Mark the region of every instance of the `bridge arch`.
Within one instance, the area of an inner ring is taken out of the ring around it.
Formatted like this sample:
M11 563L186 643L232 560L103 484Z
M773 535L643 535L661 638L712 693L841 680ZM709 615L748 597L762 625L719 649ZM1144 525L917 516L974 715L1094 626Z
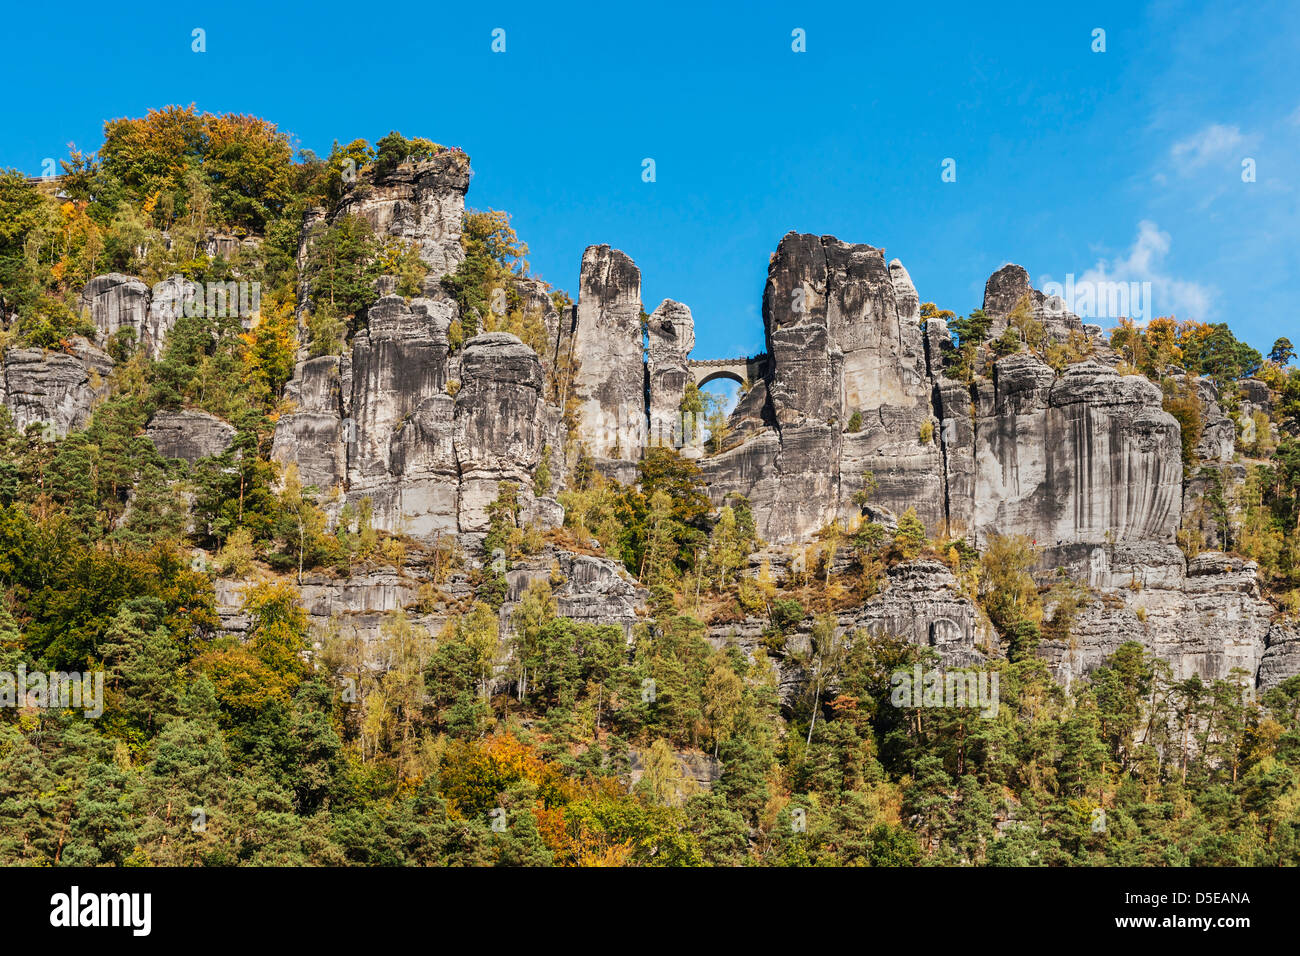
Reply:
M758 356L723 359L690 360L688 364L697 387L702 387L711 382L721 379L733 381L742 386L747 383L752 385L767 374L768 355L761 352Z
M743 386L745 382L745 376L735 369L729 368L718 369L698 368L695 371L696 384L699 389L710 383L719 380L729 380Z

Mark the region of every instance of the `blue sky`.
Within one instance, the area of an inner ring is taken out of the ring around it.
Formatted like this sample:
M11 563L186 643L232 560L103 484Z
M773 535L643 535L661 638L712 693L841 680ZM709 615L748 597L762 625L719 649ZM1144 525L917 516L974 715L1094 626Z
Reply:
M1079 12L1040 5L902 4L597 4L548 9L543 4L322 3L143 4L130 14L100 4L22 5L7 10L6 95L0 101L0 164L39 174L44 157L65 157L67 143L98 149L103 121L174 103L264 116L322 155L334 139L378 138L393 129L467 149L475 169L468 204L511 211L537 275L574 293L583 248L602 241L623 249L641 266L646 308L669 296L690 304L698 322L696 357L718 357L761 349L760 303L768 256L791 228L884 247L907 265L922 297L963 314L979 304L986 276L1009 260L1025 265L1037 283L1066 277L1151 282L1153 313L1225 322L1262 351L1283 333L1299 343L1300 4L1102 3ZM191 30L206 29L207 53L191 52ZM490 50L495 28L506 30L506 53ZM946 158L956 159L956 183L940 181ZM807 52L791 51L793 29L805 30ZM642 182L645 158L655 160L656 182ZM1241 181L1245 158L1255 160L1256 181ZM1105 52L1092 52L1096 28L1105 29Z

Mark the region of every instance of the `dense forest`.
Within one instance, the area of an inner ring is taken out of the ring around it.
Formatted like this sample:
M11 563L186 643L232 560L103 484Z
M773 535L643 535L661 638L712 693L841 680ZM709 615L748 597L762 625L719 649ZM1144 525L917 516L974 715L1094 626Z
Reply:
M604 478L574 446L563 527L541 530L521 520L516 486L502 484L483 551L513 560L555 545L614 558L649 591L648 610L629 642L620 628L565 619L545 581L530 586L504 628L501 569L373 527L365 505L331 521L322 490L277 467L269 452L286 385L301 357L341 352L389 275L399 295L416 295L426 270L412 246L373 234L360 216L334 221L300 259L300 235L308 209L336 207L354 177L440 154L448 147L394 133L313 155L261 118L170 108L108 123L98 152L72 151L56 181L0 171L0 347L66 352L95 331L77 305L82 287L101 273L261 283L261 320L181 315L157 358L123 335L105 345L116 365L85 427L60 438L0 420L0 670L103 672L105 711L0 706L0 862L11 865L1261 865L1300 864L1300 676L1257 696L1244 682L1175 680L1167 665L1133 642L1073 687L1060 687L1034 649L1044 636L1062 636L1086 589L1072 581L1035 582L1033 542L1008 538L978 552L961 538L932 537L916 517L825 528L806 568L780 575L749 560L762 546L744 498L713 507L696 464L665 448L646 454L631 485ZM1231 550L1258 562L1266 595L1280 613L1300 614L1300 374L1290 341L1280 336L1267 357L1236 339L1227 326L1157 318L1142 328L1123 322L1110 338L1131 373L1156 381L1194 448L1200 412L1170 368L1210 376L1228 409L1237 380L1263 380L1280 398L1239 449L1251 463ZM920 556L947 564L1002 640L996 716L970 709L892 705L894 673L937 664L933 651L887 635L836 635L834 612L874 594L890 567ZM448 576L463 572L474 590L435 632L394 610L374 645L311 622L298 594L304 571L336 574L383 567L420 569L423 606L443 605ZM480 331L510 331L534 345L543 332L522 308L488 309L492 289L526 273L527 249L503 212L466 212L461 266L442 283L461 308L452 348ZM144 431L158 409L202 409L236 426L229 451L193 464L162 457ZM983 354L1037 348L1059 363L1073 356L1023 327L988 344L980 310L959 318L928 303L922 314L948 316L968 377L979 376ZM222 632L214 581L249 577L244 638ZM709 626L757 615L766 623L756 650L710 639ZM794 657L806 679L783 699L775 660ZM237 238L230 259L207 252L213 232ZM718 769L711 780L689 773L683 755ZM544 465L533 478L540 493L552 483ZM859 491L867 514L871 475Z

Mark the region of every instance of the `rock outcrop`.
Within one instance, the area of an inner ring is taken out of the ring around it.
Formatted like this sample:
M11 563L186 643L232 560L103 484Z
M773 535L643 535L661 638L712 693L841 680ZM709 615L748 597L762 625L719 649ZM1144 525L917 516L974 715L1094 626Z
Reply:
M1058 297L1049 296L1033 288L1027 271L1019 265L1008 264L997 271L987 280L982 308L993 319L988 338L997 338L1006 330L1009 318L1018 307L1024 310L1027 318L1040 323L1047 334L1058 339L1066 339L1071 332L1084 333L1084 327L1080 318L1067 310L1064 301Z
M441 283L464 259L460 236L470 169L464 153L449 151L378 174L366 169L334 209L307 212L299 248L300 266L308 261L315 235L342 216L361 215L380 236L412 243L429 269L422 295L407 301L389 276L341 355L300 356L273 439L272 457L318 489L331 516L368 499L376 529L412 536L419 546L452 534L478 561L490 506L505 481L516 484L523 519L548 528L564 520L556 499L581 446L604 474L629 483L646 448L667 443L697 457L715 503L737 493L747 497L761 537L774 549L806 542L832 521L875 520L890 528L910 508L932 534L962 537L982 548L998 535L1024 535L1039 551L1042 582L1062 571L1087 589L1066 640L1044 639L1040 651L1063 683L1079 679L1126 641L1138 640L1169 663L1175 677L1227 678L1243 672L1264 688L1300 671L1300 638L1262 597L1255 565L1223 553L1239 532L1237 500L1246 475L1237 435L1274 401L1264 382L1243 382L1234 422L1208 380L1192 380L1204 426L1185 477L1178 421L1164 409L1165 395L1143 376L1121 374L1121 356L1059 300L1034 289L1025 268L1007 264L987 279L983 303L997 345L967 369L942 318L921 316L921 298L904 265L877 247L793 232L783 237L769 265L763 303L767 355L744 361L752 381L736 403L723 449L707 456L683 427L682 401L693 375L694 320L688 306L667 298L647 317L642 309L640 272L629 256L604 244L583 253L577 305L558 308L544 282L514 276L511 293L546 334L540 355L513 335L493 332L451 345L457 306ZM844 631L887 632L935 649L947 665L970 666L1002 652L989 626L943 564L918 560L893 567L877 596L838 617ZM62 353L9 349L0 387L19 427L41 421L56 435L83 425L113 363L84 339ZM503 627L525 586L543 576L565 582L555 591L562 615L620 626L629 636L645 605L645 592L613 562L548 547L509 570ZM125 331L156 357L195 287L178 276L149 290L136 278L114 274L94 278L81 295L102 346ZM351 608L368 634L391 609L412 606L421 578L400 570L359 581L306 581L304 593L317 619ZM197 460L228 449L234 429L199 412L156 414L148 432L164 457ZM1068 344L1077 361L1053 366L1017 345L1008 331ZM763 622L749 621L713 638L757 642ZM579 423L570 436L561 408L575 398ZM803 678L789 667L780 677L784 693ZM299 289L300 314L312 304L306 287Z
M416 537L483 530L487 526L486 508L497 496L500 481L518 482L526 514L555 525L558 507L550 499L536 500L531 489L531 477L545 454L564 445L560 411L544 401L542 368L535 353L512 335L494 332L470 339L454 363L449 356L446 335L450 302L418 299L409 304L396 296L382 299L370 311L369 330L358 334L349 358L316 358L301 364L288 393L301 402L294 412L280 418L271 452L276 461L297 466L302 481L324 491L341 490L340 502L370 498L375 528ZM553 474L562 475L562 464L556 451ZM454 364L459 379L448 377Z
M11 348L4 352L0 400L9 410L16 427L23 432L32 424L39 424L50 439L62 436L85 425L97 400L108 393L107 377L114 365L110 357L80 336L72 340L69 352Z
M469 160L465 153L448 149L429 159L404 163L376 177L370 166L362 171L337 208L331 221L350 215L359 215L367 220L377 235L401 239L416 245L422 260L430 268L425 280L425 294L435 294L443 277L456 271L465 256L460 242L464 209L464 198L469 186L470 172Z
M1032 356L1016 354L996 362L991 381L982 381L975 391L973 445L966 446L959 440L944 442L948 462L973 454L974 494L967 502L949 495L950 522L968 527L981 547L991 535L1023 534L1050 550L1075 544L1133 541L1172 542L1178 527L1182 486L1181 450L1177 420L1162 410L1160 389L1142 376L1123 376L1093 361L1072 365L1060 376ZM945 419L955 418L965 410L944 408ZM1049 553L1049 563L1062 563Z
M453 354L448 335L458 309L439 283L464 259L459 235L469 177L468 159L459 151L445 151L429 160L402 164L382 177L365 172L330 217L312 210L305 219L299 260L306 262L313 237L325 223L346 215L362 215L378 233L414 243L429 270L423 297L382 296L368 311L365 322L343 355L303 358L284 393L296 405L278 421L271 457L285 465L295 465L302 481L334 496L334 513L346 502L371 501L375 528L422 538L448 533L477 532L487 527L486 507L497 497L500 481L516 481L525 514L550 526L562 519L554 499L534 497L531 479L544 456L554 479L564 474L562 414L545 396L545 379L539 357L515 336L502 333L474 336ZM558 328L559 318L540 284L520 279L521 292Z
M596 461L620 479L628 480L635 471L631 468L645 447L647 430L640 271L629 257L621 251L603 245L587 247L582 259L573 346L580 362L574 385L581 404L579 438Z
M688 363L695 341L693 316L688 306L666 298L649 317L647 331L646 369L649 399L649 445L697 448L696 436L684 434L683 419L681 408L687 384L693 380Z
M945 519L941 451L935 440L936 423L933 415L916 290L901 263L888 267L879 248L843 243L835 238L787 234L770 264L763 307L769 357L770 377L742 400L733 418L737 431L748 438L739 446L701 462L716 500L735 492L749 497L763 538L779 543L803 539L835 518L859 512L853 500L868 472L875 478L874 504L899 514L911 506L928 525L935 527Z
M1070 642L1043 641L1040 650L1060 682L1068 684L1093 670L1125 642L1137 641L1169 664L1175 681L1198 675L1204 680L1229 679L1236 668L1252 684L1260 666L1274 608L1261 598L1255 564L1217 552L1206 552L1189 561L1173 546L1140 545L1096 548L1087 580L1093 593L1070 629Z
M1274 610L1261 596L1255 565L1211 551L1188 561L1175 544L1180 530L1197 532L1200 547L1223 547L1235 525L1205 511L1226 492L1229 505L1246 474L1235 454L1235 423L1222 412L1207 380L1195 381L1205 425L1191 477L1184 481L1180 432L1159 388L1141 375L1120 375L1118 356L1058 300L1033 289L1024 268L1006 265L988 280L983 308L993 321L989 339L1003 335L1014 317L1018 330L1040 325L1048 340L1067 341L1092 355L1058 371L1026 351L981 364L972 385L948 376L956 353L945 321L932 317L919 329L919 297L904 267L872 247L792 234L785 237L772 260L764 300L771 374L740 400L730 422L740 444L700 462L716 502L734 491L748 496L762 536L776 545L805 541L834 517L854 519L864 511L887 524L904 508L912 506L931 532L965 536L981 548L995 535L1024 535L1041 553L1039 571L1045 584L1059 569L1091 589L1066 646L1043 643L1042 652L1065 683L1091 671L1125 641L1137 640L1168 661L1178 677L1227 678L1237 671L1263 681L1289 672L1295 653L1286 631L1270 636ZM896 587L893 578L879 605L862 609L857 624L886 627L920 644L928 640L919 624L943 586ZM877 485L865 510L852 500L866 471ZM1251 411L1267 407L1267 388L1247 390ZM971 647L969 628L939 626L961 636L958 648Z
M975 667L1000 654L996 636L970 599L960 592L956 579L947 567L937 562L921 560L897 565L889 570L883 589L855 612L842 617L847 630L859 629L874 633L901 637L916 645L933 648L946 667Z
M1261 691L1267 690L1300 673L1300 620L1280 618L1274 621L1267 634L1266 647L1260 662L1258 684Z
M206 412L190 410L177 411L158 411L150 420L146 432L162 457L168 459L182 459L191 463L203 458L221 455L231 446L236 434L234 426Z
M162 357L167 337L182 314L200 314L209 309L217 316L238 315L251 318L259 307L260 293L250 292L249 283L213 283L208 289L179 275L169 277L150 288L141 279L116 273L94 277L84 288L79 298L79 305L96 327L96 345L106 348L112 340L124 335L156 360Z
M116 273L93 277L85 286L79 298L79 307L86 312L97 330L97 343L102 346L125 329L135 341L141 340L148 326L150 288L140 279Z
M943 668L979 668L1002 655L994 631L973 602L960 592L956 579L946 566L932 560L916 560L891 567L880 591L861 605L836 612L836 633L849 639L863 633L901 638L912 644L934 650ZM811 648L812 618L805 619L786 634L782 642L785 653L770 654L769 620L751 616L738 623L713 625L709 630L709 640L718 649L733 643L753 659L760 647L776 668L778 691L784 705L791 706L809 676L798 659Z

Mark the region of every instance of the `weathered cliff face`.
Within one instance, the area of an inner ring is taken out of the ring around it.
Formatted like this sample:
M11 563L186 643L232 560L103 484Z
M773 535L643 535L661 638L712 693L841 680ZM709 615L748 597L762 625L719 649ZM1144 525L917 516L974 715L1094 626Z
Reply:
M574 387L582 405L579 438L594 458L609 461L609 469L623 479L629 475L628 465L636 461L646 443L645 367L642 355L641 300L641 272L627 255L606 245L588 247L582 259L574 338L575 353L580 363Z
M333 220L349 215L360 215L368 221L377 235L401 239L415 244L429 271L425 281L426 294L436 293L442 278L455 271L465 257L460 241L464 209L464 198L469 185L470 167L467 155L457 150L445 150L431 159L402 164L383 176L375 177L369 168L364 170L337 208Z
M357 335L349 358L318 358L301 364L288 392L300 405L278 422L271 455L277 462L297 465L301 480L325 492L339 489L338 504L370 498L376 528L418 537L485 529L487 505L497 497L499 481L519 482L526 513L552 526L559 520L553 499L534 500L530 480L547 449L563 448L561 413L544 400L542 369L536 354L512 335L497 333L472 337L457 357L449 356L447 337L451 302L417 299L409 304L394 295L380 300L369 312L369 328ZM447 391L455 380L454 396Z
M922 560L897 565L888 571L885 587L858 610L842 616L845 628L901 637L914 644L934 648L945 667L976 667L1001 654L993 629L970 600L960 592L956 579L948 568L939 562Z
M1178 423L1162 409L1159 389L1143 377L1122 375L1091 361L1070 366L1059 379L1051 369L1030 356L1012 355L995 364L992 382L984 381L978 387L973 451L975 479L971 528L980 547L993 534L1024 534L1048 549L1071 544L1114 541L1172 542L1178 526L1183 479ZM945 449L951 458L966 454L966 449L953 442Z
M563 478L561 412L547 402L539 357L512 335L492 334L471 338L460 352L451 353L447 332L457 316L455 303L439 284L464 258L459 239L470 170L465 154L448 150L430 160L405 164L377 179L367 170L343 199L330 221L346 215L362 215L378 233L414 243L429 270L424 295L407 302L400 296L384 295L370 310L344 355L301 361L285 393L297 405L278 422L271 456L283 464L296 464L303 483L337 494L333 509L369 498L376 528L424 538L441 534L479 531L486 527L486 506L497 497L499 481L519 482L525 514L549 525L561 519L554 499L534 499L530 480L545 453L553 477ZM539 283L520 282L521 292L556 324L559 319ZM314 235L327 220L322 210L307 214L299 256L305 263Z
M1204 426L1190 476L1184 479L1178 423L1163 410L1161 390L1142 376L1119 374L1119 356L1057 301L1032 288L1024 268L1008 264L988 278L983 305L999 337L1012 320L1039 323L1051 340L1090 336L1092 356L1057 372L1027 351L979 362L973 386L949 377L956 356L945 322L932 318L921 328L920 297L905 267L873 246L790 232L772 257L762 303L768 356L730 419L731 448L700 459L714 501L736 491L748 497L761 536L775 547L805 542L832 520L862 517L856 495L871 474L870 516L887 524L911 507L933 534L963 535L982 548L995 535L1024 535L1040 549L1043 580L1060 568L1089 589L1066 642L1044 641L1040 650L1062 682L1077 680L1130 639L1139 641L1170 663L1176 677L1227 678L1238 669L1267 687L1300 670L1300 639L1261 596L1255 566L1210 550L1188 560L1174 543L1180 530L1196 547L1229 547L1236 530L1231 506L1246 474L1236 448L1238 426L1271 402L1266 385L1243 383L1237 422L1224 413L1209 382L1194 381ZM453 353L448 336L457 308L439 284L463 259L459 235L469 174L464 154L447 152L379 178L365 173L332 215L361 214L381 234L415 243L430 270L424 297L382 296L342 355L302 360L285 391L292 407L279 419L271 455L323 492L331 513L369 498L376 527L427 541L455 534L475 560L501 481L517 483L524 520L554 527L564 516L550 492L563 487L568 463L559 368L577 365L572 391L581 409L576 437L606 473L629 483L648 444L681 445L681 401L693 373L694 321L688 306L666 298L642 325L641 274L627 254L593 245L582 255L577 306L559 311L541 282L520 277L514 291L543 321L548 342L540 357L511 334L479 335ZM948 665L971 666L1001 652L989 625L943 565L919 560L891 568L880 594L839 616L843 631L888 632L936 649ZM39 420L57 434L83 425L112 362L84 340L67 353L9 350L0 385L20 427ZM511 568L503 623L529 581L555 579L561 614L630 630L645 606L645 593L612 562L549 547ZM193 288L179 277L150 290L128 276L94 279L81 296L104 343L125 329L156 356ZM304 594L317 619L349 610L366 633L377 634L385 612L413 605L422 577L410 567L356 579L308 581ZM230 425L193 413L159 413L148 431L164 456L197 460L229 447ZM300 260L327 219L319 209L305 218ZM763 626L755 620L727 632L755 644ZM784 692L804 679L793 665L780 675ZM549 490L533 491L541 461L552 476ZM454 601L471 593L463 575L448 593Z
M148 286L141 280L117 273L93 277L84 288L79 298L79 307L84 311L88 311L91 319L98 331L98 340L101 345L124 329L129 330L138 339L147 324L150 293Z
M1027 351L983 364L973 387L947 377L955 353L945 322L932 318L919 330L919 297L901 262L886 267L878 250L817 237L789 235L772 259L764 302L772 373L739 402L731 423L742 443L700 462L716 500L735 490L748 496L762 535L776 545L807 540L834 515L851 516L860 510L850 502L864 472L871 471L878 485L870 510L885 519L913 506L930 531L964 535L981 548L995 535L1024 535L1040 550L1044 582L1059 568L1090 587L1090 599L1073 626L1068 647L1045 641L1041 651L1065 683L1095 668L1125 641L1139 641L1169 662L1178 677L1228 678L1234 669L1273 683L1296 668L1300 653L1260 593L1255 566L1211 551L1188 562L1174 542L1180 530L1203 533L1201 546L1223 546L1224 534L1210 530L1205 506L1226 482L1230 500L1246 471L1234 458L1235 423L1220 410L1208 381L1196 381L1206 427L1197 449L1198 465L1184 482L1179 425L1164 409L1160 389L1142 376L1118 374L1119 358L1093 328L1089 335L1093 356L1058 373ZM995 321L989 338L1001 336L1015 310L1057 342L1086 331L1078 318L1031 286L1024 268L1006 265L987 281L984 308ZM911 615L927 616L939 587L929 580L921 588L892 587L858 617L863 626L883 626L925 644ZM1267 388L1247 390L1252 411L1268 401ZM861 431L845 429L854 411L861 415ZM933 444L917 437L929 421Z
M16 427L23 432L32 424L40 425L49 438L61 437L84 426L88 422L95 401L107 394L109 384L107 378L114 365L110 357L81 337L74 337L69 352L52 352L39 349L9 349L4 351L0 399L9 410Z
M911 506L933 527L944 519L940 449L933 441L935 428L916 291L900 262L887 267L881 250L865 245L851 245L832 238L790 233L784 237L770 265L763 306L768 335L770 378L742 399L733 418L738 433L749 437L741 446L701 462L716 499L735 491L749 496L762 536L779 544L805 538L837 516L858 512L851 498L862 486L864 473L871 472L878 487L871 501L878 507L899 513Z
M345 428L344 422L343 383L345 376L350 380L351 357L324 356L299 363L292 379L286 386L285 396L292 404L292 411L281 415L274 433L271 458L279 463L296 465L302 484L327 491L343 486L347 476L347 434L355 436L355 423Z
M1261 690L1268 690L1285 680L1300 673L1300 621L1279 619L1272 623L1266 638L1266 648L1261 658L1258 683Z
M1261 598L1255 564L1215 552L1205 552L1188 562L1174 546L1140 545L1095 547L1088 578L1093 590L1090 602L1070 628L1070 643L1044 641L1040 648L1058 680L1067 684L1096 668L1125 642L1136 641L1170 664L1173 678L1179 681L1198 674L1203 680L1232 679L1234 668L1251 684L1259 673L1274 608Z
M160 411L154 414L145 431L162 457L169 459L182 459L192 463L200 459L223 454L233 442L237 430L232 425L208 413L199 411Z
M1064 341L1072 332L1083 333L1084 327L1079 317L1067 311L1063 301L1033 288L1027 271L1019 265L1007 264L987 279L983 304L984 311L993 319L989 337L996 338L1006 330L1009 316L1021 303L1028 310L1028 317L1041 323L1048 335Z
M509 589L506 602L501 609L502 628L512 627L511 620L526 587L538 581L551 581L558 615L584 623L619 626L629 640L648 599L648 592L637 584L620 564L607 558L577 554L560 549L546 549L539 555L515 561L506 575Z
M87 283L78 299L79 306L96 327L96 344L103 347L121 333L125 333L154 359L160 358L164 350L166 338L184 308L197 309L207 307L206 297L198 286L180 276L170 277L151 289L141 279L116 273L94 277ZM234 304L224 303L227 308L239 309L237 298Z
M482 530L488 528L487 506L497 497L499 482L507 480L520 484L525 515L548 527L561 523L563 514L552 499L534 499L530 482L544 453L562 447L562 424L559 410L545 402L542 370L536 354L511 334L495 333L476 337L467 343L462 364L463 382L454 404L454 448L460 472L459 523L461 530Z
M452 400L446 392L448 369L447 330L453 314L451 302L416 299L409 305L400 297L390 296L380 299L368 312L367 328L353 338L350 364L350 396L344 404L343 438L347 452L348 499L371 498L378 528L421 535L440 530L455 530L457 469L451 440Z
M764 536L778 544L807 537L835 516L857 512L850 500L868 471L878 484L871 504L895 513L911 506L933 532L945 525L981 544L992 534L1024 534L1046 547L1103 541L1173 541L1179 523L1182 480L1177 421L1163 411L1160 389L1140 376L1123 376L1097 361L1075 364L1060 375L1028 353L1003 357L973 389L946 377L941 363L948 335L940 320L924 334L919 327L919 297L905 269L896 261L888 268L879 250L823 237L790 235L784 238L771 264L764 303L772 370L765 392L773 428L755 428L761 417L751 408L737 409L738 430L752 437L737 448L702 462L716 495L738 490L750 496ZM1022 301L1047 314L1046 298L1030 289L1024 269L1008 265L988 281L986 307L1003 318ZM1063 331L1078 331L1078 323L1061 319Z
M649 397L649 426L648 441L652 445L697 447L694 435L684 435L681 408L687 384L693 379L688 365L689 355L695 345L694 322L689 306L666 298L650 316L648 322L646 363Z

